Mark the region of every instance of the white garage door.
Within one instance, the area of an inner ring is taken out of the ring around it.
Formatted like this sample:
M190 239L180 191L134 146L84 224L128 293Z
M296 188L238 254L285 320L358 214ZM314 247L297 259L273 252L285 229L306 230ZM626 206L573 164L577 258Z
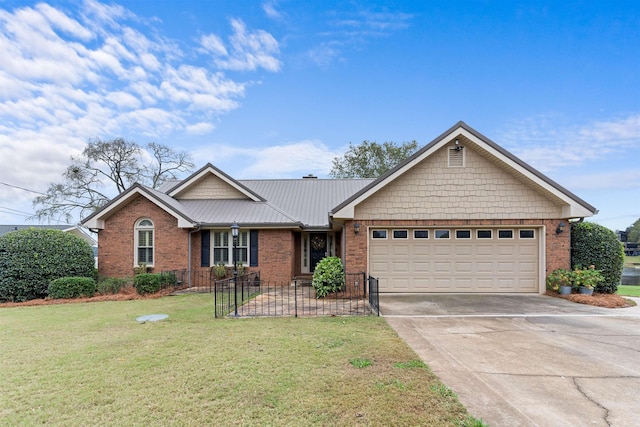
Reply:
M540 243L539 230L534 228L521 229L515 228L475 229L461 228L405 229L386 228L369 230L369 257L370 275L379 278L380 292L416 293L425 292L450 292L507 293L538 292L539 248Z

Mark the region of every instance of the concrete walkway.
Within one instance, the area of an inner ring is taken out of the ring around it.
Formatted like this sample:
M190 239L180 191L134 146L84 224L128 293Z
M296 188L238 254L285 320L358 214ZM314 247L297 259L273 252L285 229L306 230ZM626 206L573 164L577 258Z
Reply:
M381 296L381 312L388 322L446 384L457 393L461 401L475 417L481 418L491 426L625 426L640 425L640 306L622 309L606 309L576 304L564 300L538 295L432 295Z

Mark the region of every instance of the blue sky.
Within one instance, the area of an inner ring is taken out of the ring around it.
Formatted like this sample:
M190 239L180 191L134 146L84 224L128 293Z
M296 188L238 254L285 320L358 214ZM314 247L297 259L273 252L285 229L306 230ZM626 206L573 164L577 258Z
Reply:
M154 141L191 153L198 168L209 161L236 178L297 178L312 172L326 178L333 158L363 140L428 143L460 119L598 208L600 213L591 220L613 229L624 229L640 216L640 3L636 1L351 1L340 2L258 1L53 1L43 2L0 0L0 224L31 223L24 218L34 211L30 201L50 183L59 181L71 155L78 155L89 140L121 137L143 144Z

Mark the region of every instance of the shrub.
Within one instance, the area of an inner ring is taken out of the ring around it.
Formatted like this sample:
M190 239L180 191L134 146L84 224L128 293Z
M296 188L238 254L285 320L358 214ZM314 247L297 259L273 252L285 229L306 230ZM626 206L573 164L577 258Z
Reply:
M569 286L573 287L574 277L573 279L574 272L563 269L557 269L552 272L546 279L546 286L548 290L558 291L560 286Z
M142 295L159 292L161 285L161 274L142 273L144 274L139 274L134 277L134 286L139 294Z
M131 279L125 278L101 278L97 283L96 287L98 293L103 295L110 294L118 294L125 287L130 284Z
M224 263L221 262L215 265L216 266L211 267L214 273L216 279L224 279L226 276L226 268Z
M89 244L78 236L58 230L32 228L8 233L0 237L0 301L13 301L17 302L47 297L49 284L54 280L63 277L94 277L94 254Z
M315 268L313 276L312 285L315 290L317 298L321 298L331 293L341 291L345 284L345 275L341 259L337 257L327 257L318 262Z
M579 268L593 265L595 270L600 270L604 280L594 288L594 292L607 293L615 293L620 282L623 266L624 258L624 254L622 246L614 232L605 227L594 223L584 222L572 224L571 231L571 262L572 268Z
M64 277L53 280L48 287L48 291L49 297L56 299L61 298L75 298L83 296L86 297L93 297L96 291L96 283L94 279L89 277Z
M160 274L160 279L161 287L168 287L175 286L178 282L176 275L172 272L163 272L161 273Z

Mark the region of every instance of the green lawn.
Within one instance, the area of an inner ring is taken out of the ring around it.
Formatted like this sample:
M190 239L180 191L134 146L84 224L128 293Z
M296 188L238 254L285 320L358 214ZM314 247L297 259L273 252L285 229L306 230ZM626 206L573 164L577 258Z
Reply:
M624 259L624 265L628 267L631 267L635 265L640 265L640 256L625 256Z
M617 290L617 294L624 296L640 297L640 286L620 285L619 285Z
M151 300L56 305L37 307L0 308L0 425L125 425L129 426L272 425L282 426L323 425L483 425L469 416L454 394L441 383L382 319L377 317L214 319L211 295L184 295ZM156 313L169 314L169 319L160 322L139 324L135 317Z

